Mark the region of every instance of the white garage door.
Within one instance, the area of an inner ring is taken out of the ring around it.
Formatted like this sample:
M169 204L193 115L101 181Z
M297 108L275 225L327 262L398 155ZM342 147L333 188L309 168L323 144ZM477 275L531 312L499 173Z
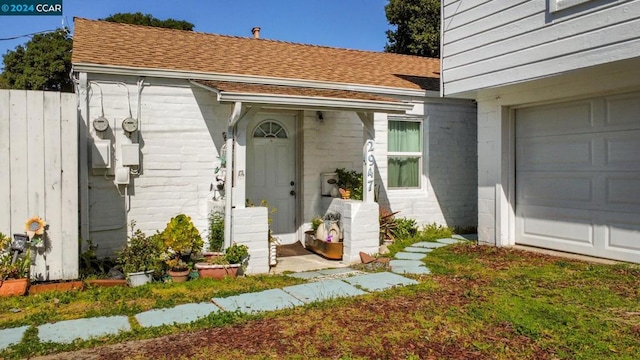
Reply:
M636 262L640 262L640 93L590 99L546 106L516 109L516 243L524 244L601 257Z

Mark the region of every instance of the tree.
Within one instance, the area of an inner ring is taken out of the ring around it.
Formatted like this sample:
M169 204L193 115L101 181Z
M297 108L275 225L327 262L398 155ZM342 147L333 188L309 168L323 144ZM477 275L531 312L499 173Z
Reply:
M73 90L73 84L70 78L72 41L66 29L59 29L52 32L36 35L24 45L18 45L15 50L9 51L3 56L4 70L0 78L0 86L5 88L35 90L46 90L65 91L69 92Z
M71 67L71 61L72 41L66 29L59 29L50 33L36 35L24 45L18 45L13 51L9 51L3 56L4 70L0 77L0 88L35 90L73 91L73 83L70 77ZM193 31L194 25L186 21L172 19L162 20L156 18L149 14L135 13L116 13L102 20L108 21Z
M177 20L170 18L165 20L161 20L156 18L150 14L143 14L139 12L135 13L117 13L103 19L105 21L130 24L175 29L193 31L194 24L181 20Z
M388 22L396 28L386 32L388 42L385 46L385 51L396 53L440 58L440 0L389 0L389 2L385 7L385 11Z

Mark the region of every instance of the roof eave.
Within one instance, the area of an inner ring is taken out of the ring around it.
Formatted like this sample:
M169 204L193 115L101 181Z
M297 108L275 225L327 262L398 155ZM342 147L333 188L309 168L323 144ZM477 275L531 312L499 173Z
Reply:
M219 102L241 102L292 108L326 109L356 111L398 112L405 112L413 109L413 105L408 103L367 100L361 100L321 97L296 96L290 95L229 92L222 91L219 94Z
M375 94L398 96L421 97L440 97L440 92L435 90L421 90L404 88L388 87L374 85L341 83L301 79L280 78L237 74L230 74L175 70L131 67L85 63L80 62L78 63L73 63L73 71L101 74L155 77L164 78L193 79L247 83L258 83L268 85L307 87L321 89L342 90L364 92Z

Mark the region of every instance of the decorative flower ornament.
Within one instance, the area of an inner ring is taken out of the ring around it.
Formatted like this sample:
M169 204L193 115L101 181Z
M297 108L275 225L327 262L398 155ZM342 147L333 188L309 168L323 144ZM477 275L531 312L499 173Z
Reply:
M38 216L35 216L27 220L25 224L25 230L30 239L35 242L36 246L42 243L41 237L44 233L46 229L46 223L43 219Z

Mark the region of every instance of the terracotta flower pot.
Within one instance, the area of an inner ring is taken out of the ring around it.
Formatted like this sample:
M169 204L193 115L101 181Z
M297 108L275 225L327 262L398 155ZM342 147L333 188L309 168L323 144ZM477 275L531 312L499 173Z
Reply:
M187 281L189 276L190 270L186 270L182 271L178 271L170 270L167 272L168 274L171 278L173 282L185 282Z
M239 269L241 265L237 264L221 265L204 263L196 263L194 267L198 270L199 278L208 278L221 279L225 277L225 276L236 277Z
M0 296L5 296L24 295L28 287L29 282L29 278L23 278L19 279L0 280Z

